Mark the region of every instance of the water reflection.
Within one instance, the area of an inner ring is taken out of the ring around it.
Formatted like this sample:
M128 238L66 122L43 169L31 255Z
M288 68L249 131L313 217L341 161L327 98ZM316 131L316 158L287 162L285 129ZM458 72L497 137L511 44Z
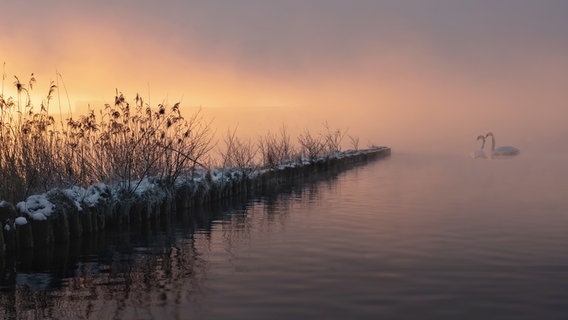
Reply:
M70 246L39 251L34 253L24 252L3 264L0 299L0 318L105 318L128 319L188 318L209 319L296 319L300 318L349 319L564 319L567 311L568 258L566 254L568 221L567 206L568 171L564 170L567 158L522 154L511 160L474 161L465 155L430 155L396 154L389 158L345 172L283 186L251 199L230 201L187 213L175 212L152 224L135 226L77 242Z
M154 310L159 310L160 317L178 318L189 312L199 312L204 291L208 290L205 285L210 276L211 264L216 262L213 247L222 247L229 255L234 247L251 240L252 233L271 233L285 227L288 217L288 212L298 206L312 206L320 201L320 191L334 188L338 175L350 167L344 167L332 172L326 172L279 186L252 199L235 199L206 207L192 208L187 212L170 212L156 221L147 224L124 226L119 230L111 230L77 240L69 244L19 252L5 257L0 266L0 317L5 319L84 318L119 319L143 319L155 317Z

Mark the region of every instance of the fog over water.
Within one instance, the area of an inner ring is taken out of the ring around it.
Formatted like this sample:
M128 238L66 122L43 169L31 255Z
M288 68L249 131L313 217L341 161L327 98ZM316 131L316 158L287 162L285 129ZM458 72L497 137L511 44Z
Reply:
M567 247L568 133L568 0L294 0L50 1L4 1L0 6L0 61L3 65L2 94L15 97L14 74L25 84L31 72L38 81L31 94L37 109L52 80L59 85L61 96L52 102L52 111L60 103L78 113L113 102L117 88L132 100L138 92L150 105L180 103L187 114L201 107L220 139L227 130L236 128L239 136L252 139L285 126L293 139L304 130L320 133L324 123L347 134L343 148L350 148L348 135L359 138L361 148L373 145L392 147L392 156L363 166L286 186L285 192L259 195L230 206L196 212L173 212L176 219L144 231L138 226L78 241L68 246L25 252L0 264L0 314L13 318L188 318L305 318L436 318L565 319L568 271ZM510 145L520 149L520 155L506 160L472 159L468 155L481 147L477 135L494 132L497 146Z
M286 122L291 129L308 127L315 132L324 120L333 127L348 128L349 134L359 136L362 144L388 145L397 150L466 154L478 146L474 139L479 134L494 131L498 144L511 144L527 152L548 152L565 147L568 137L564 121L567 117L568 49L568 4L564 1L418 1L316 0L308 1L171 1L167 3L148 1L105 1L89 2L45 1L8 2L3 5L0 39L0 59L6 63L5 93L9 93L14 73L23 79L34 71L39 92L44 92L58 70L63 76L73 107L84 111L86 105L112 101L116 87L132 98L138 92L153 104L180 101L188 108L202 106L215 117L220 131L238 124L244 135L254 135Z
M517 319L563 319L567 311L568 258L566 254L568 218L565 191L568 186L568 171L562 170L567 158L530 154L507 160L474 160L457 155L394 153L389 157L337 172L333 170L280 186L279 192L269 192L241 201L229 201L187 211L171 212L157 223L124 225L118 230L79 239L67 245L25 252L7 259L0 267L0 315L10 319L78 318L95 319L151 319L174 318L225 319L294 319L314 318L337 319L462 319L466 318Z

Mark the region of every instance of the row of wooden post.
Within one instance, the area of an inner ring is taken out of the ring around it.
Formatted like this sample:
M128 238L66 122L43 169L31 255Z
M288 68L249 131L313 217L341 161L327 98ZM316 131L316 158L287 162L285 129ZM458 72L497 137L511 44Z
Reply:
M340 158L332 158L302 166L292 166L279 169L269 170L255 177L218 184L209 184L197 187L188 185L183 185L175 190L167 190L159 201L142 198L131 198L118 201L100 201L95 207L86 207L79 210L72 199L60 190L52 190L47 195L50 202L54 203L55 207L54 212L44 220L34 220L22 213L12 204L3 201L0 207L0 225L3 229L0 233L0 256L10 252L26 249L37 248L56 243L67 243L88 234L99 232L109 226L117 226L134 223L150 223L171 212L177 210L191 214L191 207L203 204L237 196L246 196L250 193L274 190L278 185L288 183L296 177L303 177L311 175L315 172L324 172L334 167L347 165L390 155L390 148L379 148L368 151ZM22 224L16 224L16 217L25 217L28 223Z

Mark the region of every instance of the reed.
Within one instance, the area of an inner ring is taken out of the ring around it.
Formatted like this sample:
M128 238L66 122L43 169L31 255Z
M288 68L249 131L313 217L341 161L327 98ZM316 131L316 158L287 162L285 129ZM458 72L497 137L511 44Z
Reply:
M126 192L131 192L144 177L153 176L160 178L172 185L179 175L204 165L200 162L213 147L213 133L209 122L205 121L200 108L186 118L182 116L179 102L171 106L162 103L153 108L138 95L131 103L117 90L113 105L107 104L98 112L90 109L86 115L73 116L69 114L68 118L57 123L49 111L49 104L57 90L57 85L51 83L46 99L41 104L38 111L31 102L30 94L36 79L32 76L26 86L17 76L14 85L18 94L17 100L4 96L4 87L0 96L0 155L0 198L14 203L32 194L44 192L56 187L66 187L76 185L85 187L100 182L118 182Z
M215 165L225 168L235 168L244 173L260 168L275 168L281 164L306 159L312 161L341 150L346 131L330 128L326 121L323 125L323 132L314 134L306 129L294 142L284 124L276 133L270 132L258 137L256 142L240 139L236 133L237 129L227 131L223 139L225 149L219 152L220 160L213 161L212 151L217 144L211 122L205 119L200 108L187 116L182 116L180 102L170 105L163 103L152 106L137 94L131 101L116 89L114 102L97 109L90 109L83 115L72 115L70 104L67 115L62 114L61 97L59 83L64 84L62 76L57 72L57 82L51 82L45 96L38 108L32 103L30 95L37 81L32 73L27 83L16 76L13 84L17 94L16 98L5 96L4 87L5 73L3 73L0 99L0 199L15 203L35 194L44 193L54 188L87 187L101 182L118 184L127 196L132 194L146 177L156 178L166 187L172 187L180 175L191 173L199 166L209 170ZM59 116L50 113L50 105L57 98ZM357 150L359 140L350 136L351 143Z
M360 144L359 138L358 136L354 136L348 135L349 138L351 149L355 150L359 150L359 142Z
M334 129L330 127L329 123L327 121L322 124L324 130L322 134L323 145L324 149L324 153L328 154L337 152L341 151L342 144L347 132L338 128Z
M282 125L277 133L268 132L264 135L258 137L258 147L261 157L260 161L263 166L267 168L273 168L293 158L297 155L296 151L291 141L291 138L285 125Z
M322 155L325 148L325 144L320 137L316 135L312 135L310 131L306 129L305 131L298 136L298 141L301 147L301 155L309 159L310 161L314 161Z
M220 166L223 168L235 168L243 172L252 171L257 167L256 160L259 148L250 140L242 140L237 135L237 126L232 130L228 130L223 138L224 146L224 150L219 151L220 157L222 160Z

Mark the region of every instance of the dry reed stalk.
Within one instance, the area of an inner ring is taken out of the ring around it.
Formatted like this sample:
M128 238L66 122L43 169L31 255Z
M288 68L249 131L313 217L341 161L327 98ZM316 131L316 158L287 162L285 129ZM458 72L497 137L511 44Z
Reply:
M22 200L32 194L44 192L56 187L87 186L101 182L118 184L130 195L146 177L154 177L171 188L181 174L193 172L198 166L209 168L212 164L211 151L215 145L210 122L205 121L200 108L186 118L182 116L179 103L169 106L164 103L152 107L138 95L131 102L117 89L113 104L107 104L97 112L90 108L86 114L75 116L71 114L70 100L65 87L69 110L67 120L63 120L59 82L65 86L62 76L57 72L57 81L50 83L46 97L37 111L30 99L30 91L34 88L36 80L33 74L25 85L16 75L14 85L18 95L17 99L4 96L4 85L5 73L3 73L0 102L0 199L15 202ZM249 140L243 141L237 137L236 130L228 131L224 139L226 150L221 153L222 166L237 168L242 171L253 170L259 163L266 168L273 168L281 164L303 156L312 160L341 150L341 145L346 133L339 129L331 130L326 121L323 134L313 135L306 129L297 139L299 149L294 146L286 127L282 125L277 133L267 132L264 136L260 136L256 145ZM57 97L60 117L58 124L50 112L50 102ZM352 144L356 150L360 140L350 137ZM27 97L22 109L22 93Z
M36 81L33 75L26 86L16 76L14 84L19 98L15 103L13 98L5 98L3 87L0 97L0 143L4 146L0 150L0 199L16 202L34 193L43 192L55 187L62 187L74 185L85 186L100 182L118 182L126 190L130 191L137 187L144 177L153 176L167 180L171 185L179 175L194 169L213 147L210 123L205 121L199 109L186 119L181 115L179 102L170 107L161 103L154 109L136 95L133 111L125 96L117 91L114 105L105 105L98 116L94 110L74 118L70 113L65 123L60 117L60 123L56 124L54 117L49 114L49 104L57 93L59 102L59 88L54 82L50 84L46 100L42 101L40 111L35 110L29 97ZM22 94L26 94L27 99L22 109ZM58 73L58 82L62 79ZM61 114L61 102L59 108Z

